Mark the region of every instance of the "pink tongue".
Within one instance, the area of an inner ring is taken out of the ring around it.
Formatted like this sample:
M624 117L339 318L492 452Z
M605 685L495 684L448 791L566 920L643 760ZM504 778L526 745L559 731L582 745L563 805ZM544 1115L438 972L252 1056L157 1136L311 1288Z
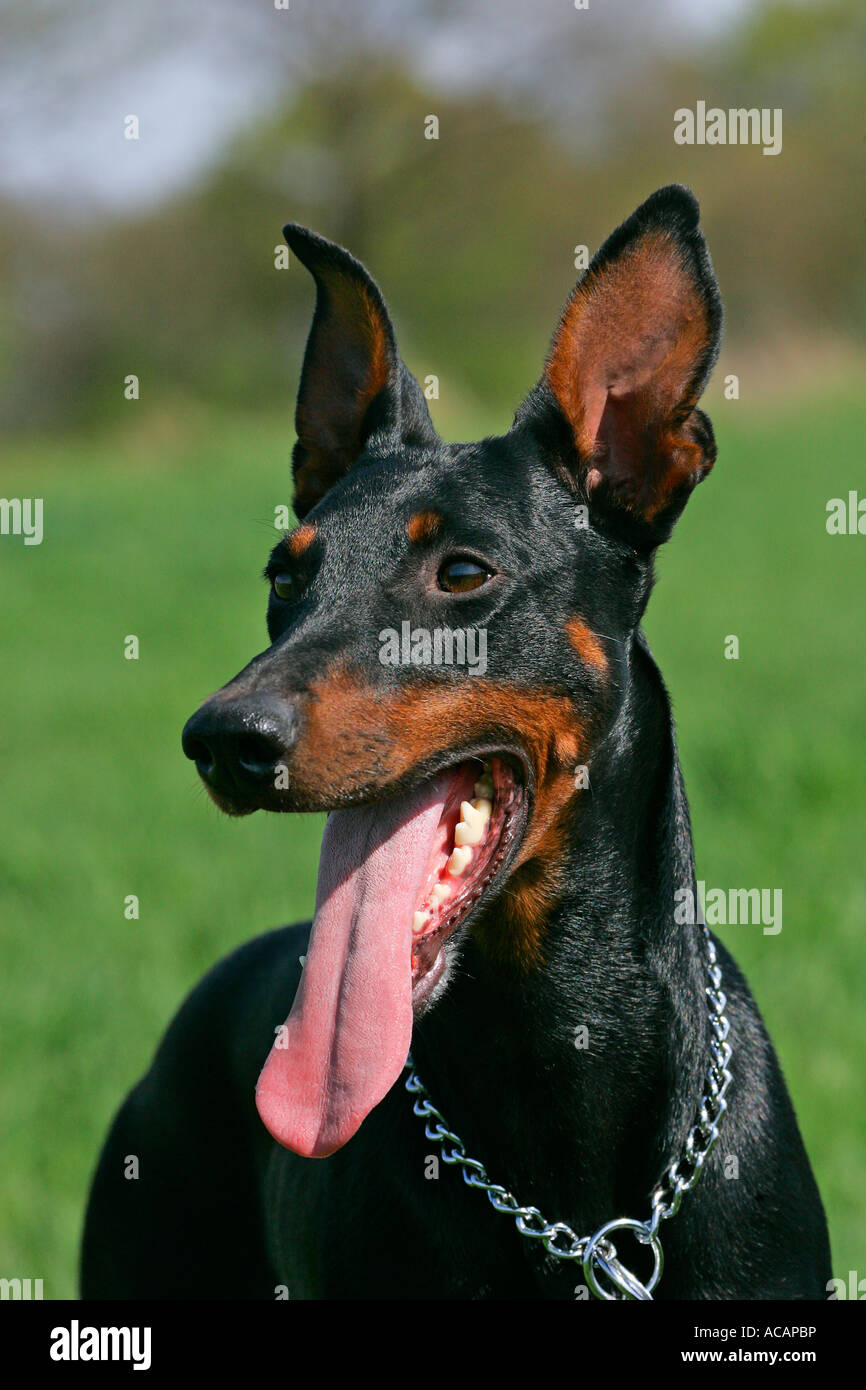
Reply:
M257 1108L266 1128L279 1143L305 1157L323 1157L344 1146L398 1078L410 1047L412 1023L411 921L427 871L436 828L445 809L446 778L437 778L409 794L369 808L331 813L325 827L319 867L316 912L302 976L291 1012L266 1062L257 1084Z

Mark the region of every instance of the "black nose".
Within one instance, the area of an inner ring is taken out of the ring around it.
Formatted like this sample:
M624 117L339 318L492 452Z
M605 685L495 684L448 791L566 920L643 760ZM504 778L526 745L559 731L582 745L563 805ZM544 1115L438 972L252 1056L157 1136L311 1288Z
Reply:
M231 701L216 696L204 703L188 721L182 733L183 752L194 762L203 781L216 792L229 799L264 804L274 791L279 772L290 756L296 738L296 720L293 706L289 702L246 699Z

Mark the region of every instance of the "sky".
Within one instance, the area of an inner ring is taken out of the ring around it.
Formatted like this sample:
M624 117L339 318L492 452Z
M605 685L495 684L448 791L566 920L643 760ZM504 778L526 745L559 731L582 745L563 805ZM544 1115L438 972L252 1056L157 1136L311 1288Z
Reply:
M285 98L302 78L340 61L359 61L365 48L403 55L433 88L507 87L529 104L572 103L576 117L591 120L597 84L645 59L655 46L671 46L672 31L679 45L715 40L756 7L758 0L589 0L589 11L577 12L568 0L370 0L352 13L343 0L290 0L286 11L241 0L163 0L79 0L74 9L59 0L0 0L4 40L0 62L0 197L48 204L60 219L140 212L191 183L217 159L227 140ZM124 118L132 113L140 118L139 140L124 138Z

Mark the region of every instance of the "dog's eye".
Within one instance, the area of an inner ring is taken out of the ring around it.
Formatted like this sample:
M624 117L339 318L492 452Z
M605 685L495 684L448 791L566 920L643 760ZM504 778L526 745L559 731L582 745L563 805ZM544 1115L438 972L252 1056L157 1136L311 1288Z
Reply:
M276 573L272 578L272 586L275 596L282 601L288 601L295 597L296 591L296 586L294 578L290 573L284 572Z
M445 591L452 593L463 593L476 589L485 583L490 576L490 571L480 563L464 558L446 560L441 566L438 575L438 586Z

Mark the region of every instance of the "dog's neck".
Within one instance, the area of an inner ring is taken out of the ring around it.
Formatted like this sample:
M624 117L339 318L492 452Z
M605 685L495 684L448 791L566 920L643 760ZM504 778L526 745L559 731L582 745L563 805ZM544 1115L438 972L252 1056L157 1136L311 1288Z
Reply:
M520 1202L539 1206L547 1218L593 1227L616 1215L648 1215L648 1191L680 1149L699 1100L707 1053L700 936L694 928L675 924L676 889L694 887L692 843L668 700L660 677L641 638L634 645L631 684L617 721L590 766L591 788L574 808L562 897L544 926L544 966L525 974L508 974L487 959L470 939L444 999L416 1025L413 1051L418 1070L445 1119L496 1181L510 1187Z

